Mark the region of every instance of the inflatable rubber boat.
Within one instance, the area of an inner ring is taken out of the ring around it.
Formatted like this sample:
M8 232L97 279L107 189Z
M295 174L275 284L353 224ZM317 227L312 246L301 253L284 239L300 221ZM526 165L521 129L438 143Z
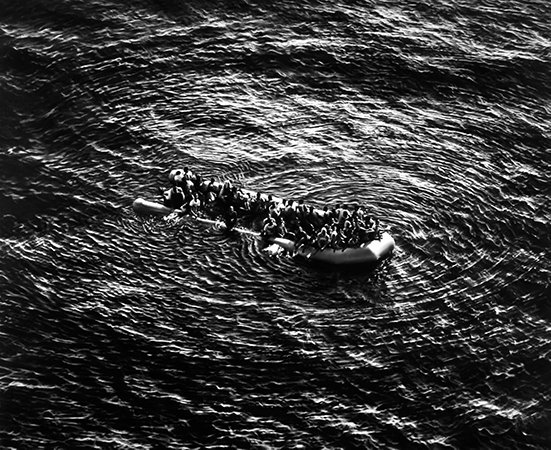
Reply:
M383 232L380 237L358 247L333 250L329 248L322 250L307 246L303 246L296 248L295 244L292 240L276 237L269 240L274 244L296 256L301 257L309 261L319 263L339 266L350 265L363 265L374 264L386 258L392 254L395 245L395 241L389 233ZM133 202L133 210L138 214L145 215L166 216L176 211L158 203L139 198ZM208 219L196 218L202 222L216 224L222 228L226 225L222 222ZM260 234L249 230L243 230L251 234L260 236Z
M347 265L374 264L383 259L391 255L395 245L395 241L389 233L383 232L380 237L358 247L339 249L334 250L330 248L322 250L307 246L302 246L297 249L294 242L288 239L282 238L273 238L272 242L297 256L302 257L310 261L340 266Z

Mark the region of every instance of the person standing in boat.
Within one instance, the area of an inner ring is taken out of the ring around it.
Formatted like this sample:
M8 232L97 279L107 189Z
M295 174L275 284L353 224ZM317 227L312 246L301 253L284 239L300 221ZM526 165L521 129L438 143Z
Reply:
M163 202L164 206L171 207L169 208L177 209L181 207L185 202L184 194L182 189L173 181L173 187L170 189L164 192L163 197Z
M237 223L238 216L233 206L229 206L228 210L225 215L224 219L226 227L228 232L232 230L235 226Z

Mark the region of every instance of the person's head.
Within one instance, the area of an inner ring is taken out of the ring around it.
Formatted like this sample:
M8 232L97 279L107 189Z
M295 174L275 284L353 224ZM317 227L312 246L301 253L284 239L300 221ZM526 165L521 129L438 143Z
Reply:
M176 177L177 176L181 174L181 170L179 169L175 169L170 171L168 178L171 183L173 183Z

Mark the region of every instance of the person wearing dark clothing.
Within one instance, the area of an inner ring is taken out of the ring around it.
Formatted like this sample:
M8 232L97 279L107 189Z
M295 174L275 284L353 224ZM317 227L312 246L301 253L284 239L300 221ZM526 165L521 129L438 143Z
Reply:
M172 188L165 192L163 196L163 204L168 207L175 209L180 208L185 202L184 194L182 189L174 183Z
M238 216L237 213L233 207L234 206L230 206L224 218L226 227L228 232L232 230L235 226L237 224L237 220Z

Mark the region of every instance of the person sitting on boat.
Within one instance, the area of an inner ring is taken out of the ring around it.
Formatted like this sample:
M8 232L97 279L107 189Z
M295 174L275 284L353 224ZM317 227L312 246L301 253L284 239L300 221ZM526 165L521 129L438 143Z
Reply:
M354 248L356 248L360 246L360 240L358 228L353 226L352 229L352 233L348 241L348 246Z
M205 182L203 187L205 199L205 205L207 205L213 203L217 197L219 191L214 178L210 178L210 182Z
M370 235L366 225L364 221L362 220L358 220L356 226L356 230L358 237L358 245L361 245L370 241Z
M261 235L264 239L268 240L271 238L276 236L277 226L277 224L274 218L270 217L269 217L264 221L263 226L263 228L261 234Z
M339 217L339 224L343 229L344 227L346 222L350 222L350 213L347 209L343 209L342 212Z
M322 217L315 208L311 205L308 208L307 215L307 219L310 223L312 226L314 230L319 230L324 226Z
M237 224L237 220L238 218L237 213L233 207L234 206L229 206L228 210L225 215L224 219L226 227L228 232L232 230L235 226Z
M204 182L203 177L199 174L195 174L195 177L193 181L194 185L194 188L196 192L200 192L204 184Z
M337 225L335 225L331 228L330 237L330 242L329 244L333 250L334 251L343 247L343 241L344 239L342 233L339 229Z
M330 226L332 222L332 215L330 210L329 209L328 205L325 205L323 209L320 214L321 219L324 226Z
M294 203L291 199L283 201L283 206L281 211L281 215L286 224L290 228L294 228L298 222L297 223L296 212L294 207Z
M251 210L250 195L242 190L243 189L237 189L237 193L235 198L234 201L237 208L242 213L246 214L250 213Z
M272 208L273 204L273 196L270 194L268 194L267 198L263 199L261 206L260 213L262 217L266 216L270 216L270 208Z
M325 226L321 228L321 229L317 235L316 238L317 243L317 247L320 251L325 249L330 243L330 237L328 228Z
M184 194L182 189L175 183L173 183L173 187L170 189L164 192L163 197L163 202L164 206L171 207L169 208L177 209L181 207L185 202Z
M330 211L330 215L332 219L337 221L337 223L340 223L342 216L344 211L340 203L337 203Z
M295 234L294 243L295 241L295 248L297 248L304 244L308 239L308 236L306 232L298 224Z
M269 205L268 210L268 215L273 218L277 221L281 220L281 211L279 207L279 204L272 200Z
M192 194L192 199L189 201L187 205L191 214L191 215L196 216L198 215L198 212L201 205L197 192Z
M288 230L287 229L284 221L283 221L280 216L280 220L276 220L276 232L275 236L278 237L283 237L288 234Z
M187 179L182 179L180 184L179 184L182 188L184 193L185 199L186 202L190 202L192 199L193 195L196 191L194 185L192 181Z
M294 255L296 255L301 247L309 242L309 237L305 231L298 225L294 234Z
M180 187L185 187L186 184L189 184L194 185L195 179L195 175L190 171L188 167L183 168L185 169L178 169L175 171L174 180Z
M343 247L343 249L352 246L351 242L352 242L353 237L354 233L354 229L350 220L346 219L343 225L342 232L343 241L342 239Z
M218 199L222 204L231 205L232 206L234 193L232 185L230 181L225 181L222 188L221 189L218 194Z
M309 219L309 208L304 204L304 200L300 200L296 210L297 219L299 224L303 229L309 236L315 235L316 230L313 223Z
M355 204L354 209L351 215L351 218L354 224L356 224L360 221L363 221L364 217L363 205Z
M380 230L379 229L379 219L371 217L370 216L368 227L368 232L369 240L379 239Z
M299 200L298 204L295 209L298 221L302 221L304 219L307 213L307 208L305 204L303 199Z
M262 204L263 202L262 197L260 192L257 192L255 197L254 198L250 200L250 207L251 213L255 216L259 216L262 208Z

